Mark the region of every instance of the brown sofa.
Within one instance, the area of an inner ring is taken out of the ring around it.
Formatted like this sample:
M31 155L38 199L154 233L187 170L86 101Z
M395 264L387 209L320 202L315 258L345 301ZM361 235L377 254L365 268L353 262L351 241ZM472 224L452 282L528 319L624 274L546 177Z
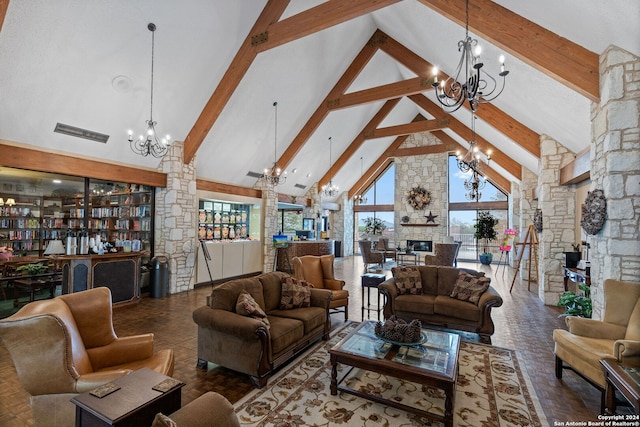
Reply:
M189 403L177 411L167 416L179 427L240 427L239 421L234 411L233 405L223 396L214 392L207 392ZM157 421L152 425L163 424ZM156 420L161 416L157 415Z
M423 324L471 332L479 334L481 341L487 343L491 343L491 336L494 331L494 326L491 316L491 308L502 306L503 300L496 290L490 286L482 295L477 305L473 303L450 297L460 271L479 276L485 275L474 270L440 266L418 266L422 285L422 295L398 295L398 290L393 277L378 285L378 289L385 297L384 315L385 319L394 315L399 318L409 321L418 318Z
M93 389L138 369L146 367L168 376L172 376L174 365L173 351L169 349L154 351L154 338L152 333L118 338L114 331L112 321L112 300L109 288L99 287L89 290L30 303L13 315L0 321L0 335L14 362L20 383L30 395L32 413L36 426L72 426L75 419L75 406L69 400L76 395Z
M280 272L272 272L252 277L233 280L215 287L208 298L207 305L197 308L193 313L193 319L198 326L198 368L206 368L208 361L249 375L253 383L259 388L264 386L273 370L285 363L320 338L327 339L330 329L329 308L332 292L322 289L311 289L311 307L280 310L282 280L290 275ZM235 308L238 297L242 290L249 292L253 298L267 315L270 327L266 326L261 320L236 313Z

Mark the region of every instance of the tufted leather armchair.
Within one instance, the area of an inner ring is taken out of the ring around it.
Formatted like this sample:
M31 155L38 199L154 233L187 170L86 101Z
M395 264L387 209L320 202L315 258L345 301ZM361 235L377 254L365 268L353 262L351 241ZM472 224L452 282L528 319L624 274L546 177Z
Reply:
M312 284L314 288L323 289L329 289L332 293L332 298L329 304L329 309L336 309L342 307L344 312L346 321L348 318L348 301L349 295L348 291L343 289L345 285L345 281L335 279L334 272L334 255L313 256L309 255L308 256L294 257L292 261L294 269L294 274L296 278L304 280Z
M29 303L13 315L0 321L0 335L13 360L21 384L30 395L31 409L37 426L73 426L75 418L75 407L69 400L78 393L86 392L142 367L147 367L170 377L174 367L173 351L169 349L154 352L154 334L148 334L118 338L113 329L112 317L111 292L105 286L84 291Z
M640 364L640 284L607 279L604 284L604 294L605 302L603 319L599 320L569 316L565 318L568 330L558 329L553 330L556 378L561 379L563 369L569 369L577 373L601 391L601 409L604 410L606 381L602 367L599 362L602 359L616 359L625 363Z

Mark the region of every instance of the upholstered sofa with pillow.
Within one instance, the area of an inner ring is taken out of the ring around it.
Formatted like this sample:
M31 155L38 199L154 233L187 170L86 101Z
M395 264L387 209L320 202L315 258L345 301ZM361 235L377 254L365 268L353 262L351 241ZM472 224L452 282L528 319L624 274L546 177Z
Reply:
M317 289L282 272L272 272L257 276L229 281L213 288L206 305L198 308L193 313L193 319L198 326L198 368L206 368L208 361L248 375L256 387L264 387L272 371L321 338L327 339L330 330L329 305L332 295L329 290Z
M379 285L379 290L386 298L384 309L385 320L394 315L398 318L408 321L419 319L423 324L471 332L479 334L481 342L491 343L491 336L494 332L494 326L491 316L491 308L502 306L503 300L494 288L490 286L490 279L474 270L440 266L412 266L410 267L397 267L392 270L394 276Z

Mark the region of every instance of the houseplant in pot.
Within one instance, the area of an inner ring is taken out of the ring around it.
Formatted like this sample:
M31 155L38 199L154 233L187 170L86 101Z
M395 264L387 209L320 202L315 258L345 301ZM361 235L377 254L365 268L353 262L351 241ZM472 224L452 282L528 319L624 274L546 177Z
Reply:
M381 235L386 228L386 226L382 220L378 218L368 217L363 220L364 221L365 231L368 237L375 237Z
M479 211L477 220L474 226L475 231L474 236L478 242L482 242L483 253L479 257L482 264L487 265L491 264L493 256L489 251L489 242L497 238L497 234L495 227L499 221L488 211Z

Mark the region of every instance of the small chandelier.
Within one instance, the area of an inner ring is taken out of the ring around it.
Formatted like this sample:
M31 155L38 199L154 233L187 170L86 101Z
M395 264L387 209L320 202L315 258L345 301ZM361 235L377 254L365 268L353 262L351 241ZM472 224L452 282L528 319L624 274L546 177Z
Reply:
M275 122L274 131L274 162L272 168L265 168L263 176L265 180L269 185L276 186L285 183L286 179L286 171L283 172L277 165L277 102L273 102L274 110L274 118Z
M489 102L497 98L502 92L505 86L506 78L509 71L505 69L505 60L504 55L500 55L501 71L499 75L502 79L502 84L500 88L497 80L482 69L483 63L479 62L481 50L477 40L469 37L469 0L466 0L466 9L465 39L458 42L458 50L462 52L459 63L453 75L438 83L438 70L435 66L433 70L434 78L432 85L436 91L436 100L450 113L458 110L466 100L472 112L476 111L480 104Z
M457 163L459 170L464 174L472 173L464 180L464 186L467 191L465 195L468 201L479 201L482 195L481 190L486 186L486 179L482 176L481 171L483 167L483 163L481 159L481 153L478 148L476 142L475 123L476 117L472 111L472 137L469 143L469 149L464 155L459 151L456 152ZM491 152L489 149L486 155L488 164L491 159Z
M367 203L367 197L362 194L356 194L358 195L354 196L354 202L358 204L362 205ZM363 158L362 156L360 157L361 163L361 179L363 176Z
M336 197L339 192L339 190L338 186L333 185L331 178L329 182L329 183L323 186L322 189L322 195L323 195L330 198ZM331 164L332 157L331 155L332 139L333 138L329 137L329 158L330 156L329 168L331 168Z
M164 156L167 152L170 144L170 134L159 140L154 126L158 123L153 120L153 95L154 73L154 50L156 25L150 22L147 27L152 35L151 64L151 79L150 102L150 119L146 121L147 127L145 133L140 135L138 139L133 139L133 133L130 129L128 132L128 140L133 151L138 154L144 156L152 155L157 158Z

